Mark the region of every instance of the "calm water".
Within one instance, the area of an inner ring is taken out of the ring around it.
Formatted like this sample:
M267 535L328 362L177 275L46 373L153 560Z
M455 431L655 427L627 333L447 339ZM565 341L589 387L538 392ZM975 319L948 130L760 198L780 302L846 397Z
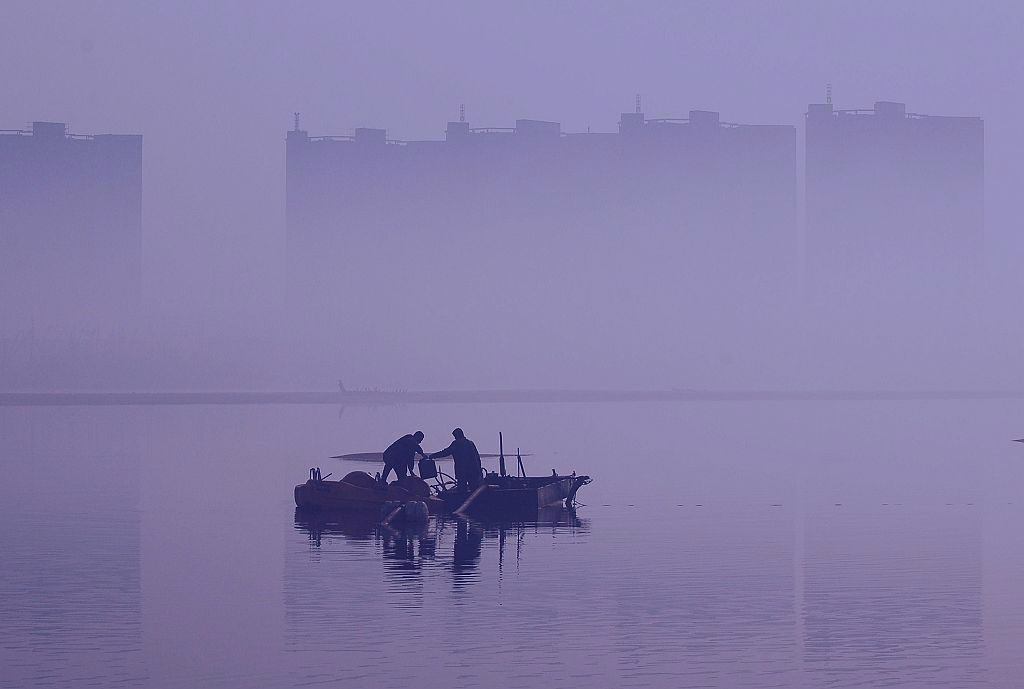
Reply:
M310 686L381 687L1013 687L1024 681L1024 497L1024 447L1008 440L1024 435L1024 404L1013 402L739 403L423 406L339 409L325 406L0 408L0 687L269 687ZM294 511L290 490L314 464L336 474L375 466L327 459L332 453L379 450L399 434L422 428L428 451L446 445L453 425L462 425L483 451L496 450L498 432L534 455L524 460L532 474L576 469L595 478L575 512L555 510L534 523L506 524L433 520L423 529L391 532L360 519L305 519Z

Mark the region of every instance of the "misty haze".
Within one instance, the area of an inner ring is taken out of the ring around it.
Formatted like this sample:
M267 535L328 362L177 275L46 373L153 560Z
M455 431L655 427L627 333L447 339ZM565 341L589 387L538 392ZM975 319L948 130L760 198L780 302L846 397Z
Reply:
M5 8L0 48L5 98L0 103L0 455L9 476L0 489L0 686L460 686L791 686L1008 687L1024 674L1016 649L1024 637L1024 551L1019 538L1024 389L1020 205L1024 137L1016 120L1024 11L1010 3L684 3L372 4L23 4Z

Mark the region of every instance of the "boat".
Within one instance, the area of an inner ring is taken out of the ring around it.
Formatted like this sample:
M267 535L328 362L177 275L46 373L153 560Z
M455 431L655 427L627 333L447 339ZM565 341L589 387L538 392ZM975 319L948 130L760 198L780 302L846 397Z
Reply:
M433 495L430 486L421 478L414 476L405 476L387 485L362 471L353 471L337 481L326 480L331 475L323 476L318 468L313 468L307 481L294 487L294 497L296 505L299 509L315 510L372 510L379 511L386 502L405 502L418 501L426 503L429 513L435 514L446 510L446 503Z
M452 477L438 470L431 460L423 460L420 464L421 477L407 475L387 485L362 471L352 471L339 481L328 481L317 468L310 469L310 477L305 483L295 486L294 493L296 507L307 510L375 510L378 514L385 503L419 501L425 503L429 514L453 513L485 516L491 518L527 518L548 507L573 506L579 489L592 481L588 475L560 475L553 470L550 476L526 476L520 459L520 475L505 474L503 460L499 472L489 472L482 476L479 486L472 490L459 489ZM432 485L423 479L435 479Z

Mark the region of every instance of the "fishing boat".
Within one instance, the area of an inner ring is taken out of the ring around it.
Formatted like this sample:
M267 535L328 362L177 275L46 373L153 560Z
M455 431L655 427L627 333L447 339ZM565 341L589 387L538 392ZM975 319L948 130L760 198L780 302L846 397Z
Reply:
M522 454L517 451L518 475L510 475L507 471L502 439L499 433L499 471L484 473L474 490L459 489L454 478L438 470L434 460L424 459L419 462L420 476L405 476L387 485L362 471L352 471L339 481L327 481L318 468L310 469L310 479L294 488L295 504L300 509L380 509L387 502L424 501L430 514L449 513L479 515L500 518L523 518L549 507L573 505L579 489L592 481L587 475L553 473L543 476L527 476L522 461ZM428 484L426 480L433 479L433 484Z

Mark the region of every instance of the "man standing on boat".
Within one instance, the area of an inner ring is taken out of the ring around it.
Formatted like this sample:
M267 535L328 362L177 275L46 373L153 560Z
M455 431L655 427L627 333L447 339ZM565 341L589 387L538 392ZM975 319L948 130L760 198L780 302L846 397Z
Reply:
M434 459L449 456L453 457L455 465L455 473L458 489L470 491L478 487L481 479L481 462L480 455L474 443L466 437L461 428L455 428L452 433L455 439L446 449L429 455L428 459Z
M404 478L407 474L413 475L415 457L417 453L422 457L427 457L420 445L424 438L423 431L418 431L413 434L406 434L391 444L383 453L384 467L381 480L386 484L390 473L394 469L397 479Z

